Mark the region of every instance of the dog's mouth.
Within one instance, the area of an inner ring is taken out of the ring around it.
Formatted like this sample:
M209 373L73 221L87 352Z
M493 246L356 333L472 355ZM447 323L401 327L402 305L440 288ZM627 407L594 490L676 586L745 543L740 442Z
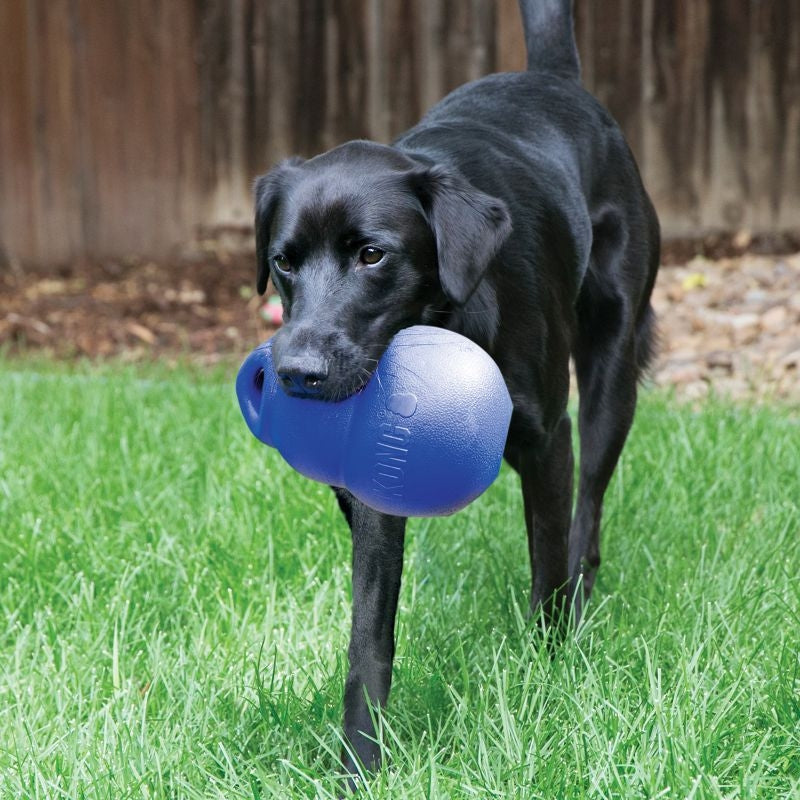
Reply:
M350 381L346 387L340 390L340 399L345 399L362 394L374 377L376 369L370 370L362 370L364 374L360 374Z
M342 371L338 379L334 381L322 393L325 399L330 399L334 401L342 400L362 394L375 378L379 363L379 358L366 357L359 359L359 366L350 368ZM380 346L380 351L381 355L385 349L385 346ZM350 365L354 364L351 359Z
M325 389L324 394L328 395L332 393L336 395L335 399L344 399L363 393L374 379L379 367L380 360L388 345L379 341L378 343L357 346L354 351L335 354L331 359L331 377L330 386Z
M281 382L281 387L286 394L292 397L317 400L328 402L340 402L363 393L374 377L377 367L377 362L371 370L365 367L359 368L356 374L344 374L334 371L323 381L305 381L302 386L289 382Z
M388 345L382 337L376 341L359 343L342 336L335 337L319 335L316 342L311 342L306 338L286 335L292 332L288 327L276 334L273 355L280 388L289 396L331 402L339 402L363 392L374 378L381 359Z

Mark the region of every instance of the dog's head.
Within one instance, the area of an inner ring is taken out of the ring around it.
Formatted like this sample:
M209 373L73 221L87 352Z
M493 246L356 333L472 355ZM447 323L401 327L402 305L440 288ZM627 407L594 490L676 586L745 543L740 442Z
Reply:
M283 387L291 393L338 400L361 388L370 377L390 339L402 328L422 322L431 309L464 304L475 290L511 228L509 214L502 201L482 193L457 174L422 162L390 147L367 142L351 142L307 161L291 158L255 181L258 291L264 293L270 275L284 305L284 324L273 340L272 356Z

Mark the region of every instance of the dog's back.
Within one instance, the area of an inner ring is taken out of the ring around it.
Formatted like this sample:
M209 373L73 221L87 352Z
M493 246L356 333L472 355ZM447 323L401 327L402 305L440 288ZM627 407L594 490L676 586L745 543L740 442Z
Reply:
M581 85L579 59L574 36L571 0L519 0L527 50L527 71L495 74L461 86L432 108L417 124L393 142L400 150L456 171L482 192L505 199L515 232L500 252L467 307L456 312L461 329L494 354L497 330L486 326L487 310L497 304L501 310L514 308L528 330L524 340L545 337L542 297L563 325L572 316L574 307L583 308L579 296L590 273L602 259L594 258L612 237L624 237L639 276L630 299L642 329L638 351L642 368L649 360L653 350L648 300L658 262L658 223L625 138L610 113Z

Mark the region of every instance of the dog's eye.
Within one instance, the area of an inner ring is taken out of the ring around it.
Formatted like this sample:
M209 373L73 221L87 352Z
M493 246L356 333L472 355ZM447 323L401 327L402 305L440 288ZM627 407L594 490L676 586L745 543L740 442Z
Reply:
M278 254L273 257L272 261L275 268L281 272L287 273L290 272L291 267L288 258L282 254Z
M383 258L386 252L374 246L368 246L363 248L362 248L359 254L359 260L362 264L370 266L378 264Z

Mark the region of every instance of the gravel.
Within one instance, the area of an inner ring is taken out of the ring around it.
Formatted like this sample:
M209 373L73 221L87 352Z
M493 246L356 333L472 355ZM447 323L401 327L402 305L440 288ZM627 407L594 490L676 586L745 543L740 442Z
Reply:
M39 354L62 359L189 360L206 364L238 361L258 342L270 336L276 308L254 294L253 255L248 251L230 254L211 243L202 257L178 258L168 263L132 260L127 262L73 263L46 275L0 266L0 351L12 356ZM787 255L739 254L714 258L699 256L662 266L652 300L659 318L660 352L650 378L656 385L673 388L678 396L698 401L711 393L741 399L800 401L800 252ZM674 260L676 250L667 248L666 261Z

